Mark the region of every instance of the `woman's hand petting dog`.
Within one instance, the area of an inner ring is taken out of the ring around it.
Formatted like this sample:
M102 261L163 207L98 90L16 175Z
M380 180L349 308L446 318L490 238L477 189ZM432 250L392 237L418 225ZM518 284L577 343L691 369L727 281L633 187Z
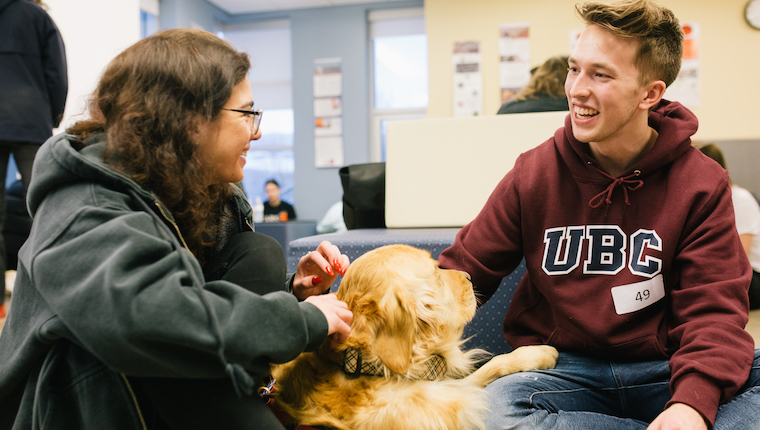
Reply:
M333 245L327 241L322 241L316 250L309 253L302 257L299 261L297 270L294 277L293 288L293 293L299 300L303 300L310 296L322 294L328 290L339 274L343 276L351 263L345 254L341 254L337 246Z
M337 299L335 294L331 293L326 295L309 296L305 301L317 307L326 317L328 324L328 335L334 335L331 341L334 346L343 342L350 334L351 328L350 328L353 317L353 313L348 308L346 303Z

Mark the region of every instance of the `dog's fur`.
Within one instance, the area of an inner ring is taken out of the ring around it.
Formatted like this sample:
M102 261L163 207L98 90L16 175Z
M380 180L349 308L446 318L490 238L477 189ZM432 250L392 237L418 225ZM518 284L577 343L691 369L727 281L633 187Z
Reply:
M276 380L276 404L301 425L321 425L342 430L407 430L479 429L484 427L483 416L488 410L484 387L501 376L520 371L551 368L556 364L557 351L549 346L528 346L493 358L474 372L475 364L485 351L465 351L461 349L463 328L475 315L476 301L472 286L465 273L439 268L428 252L404 245L389 245L371 251L357 259L349 268L336 295L353 311L352 331L347 341L332 349L329 339L315 352L302 354L290 363L273 366L272 372ZM359 348L365 360L384 365L384 376L347 376L340 364L347 347ZM441 355L446 361L446 371L442 380L420 380L432 355Z

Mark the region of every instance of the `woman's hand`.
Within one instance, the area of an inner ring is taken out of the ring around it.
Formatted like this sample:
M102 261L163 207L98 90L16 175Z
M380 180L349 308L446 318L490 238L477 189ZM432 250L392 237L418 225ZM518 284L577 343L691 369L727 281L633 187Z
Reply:
M334 335L331 342L333 347L342 342L349 336L351 330L350 327L352 321L353 315L345 302L338 300L335 294L332 293L324 295L309 296L305 301L310 303L317 307L326 317L328 324L328 335Z
M329 289L332 284L339 274L344 275L350 263L348 257L340 252L337 246L333 245L330 242L324 241L317 248L317 250L309 253L302 257L299 261L298 267L294 277L293 288L293 293L299 300L303 300L310 296L322 294Z

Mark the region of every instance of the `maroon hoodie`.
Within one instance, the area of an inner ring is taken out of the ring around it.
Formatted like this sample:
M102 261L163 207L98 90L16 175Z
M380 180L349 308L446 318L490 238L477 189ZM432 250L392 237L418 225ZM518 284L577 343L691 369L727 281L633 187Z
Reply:
M458 233L455 244L440 255L440 266L469 272L478 293L488 300L503 279L525 258L527 270L515 293L504 320L504 336L512 347L548 343L562 350L619 360L670 359L672 401L690 404L713 423L719 404L730 400L747 379L753 358L754 341L744 329L748 319L748 292L752 272L736 231L728 175L720 166L691 146L690 136L697 131L697 118L681 104L663 100L650 114L649 125L660 133L652 151L618 179L608 176L590 155L589 146L573 138L569 115L551 139L519 157L513 169L502 179L477 217Z

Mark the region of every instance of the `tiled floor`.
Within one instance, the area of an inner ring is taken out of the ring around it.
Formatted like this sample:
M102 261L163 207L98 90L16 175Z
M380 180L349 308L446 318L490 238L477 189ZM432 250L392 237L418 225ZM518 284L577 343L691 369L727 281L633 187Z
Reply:
M755 340L755 347L760 349L760 309L750 312L749 321L746 330L752 335ZM6 309L9 309L10 298L6 297L5 301ZM0 321L0 329L1 331L5 321L3 317Z

